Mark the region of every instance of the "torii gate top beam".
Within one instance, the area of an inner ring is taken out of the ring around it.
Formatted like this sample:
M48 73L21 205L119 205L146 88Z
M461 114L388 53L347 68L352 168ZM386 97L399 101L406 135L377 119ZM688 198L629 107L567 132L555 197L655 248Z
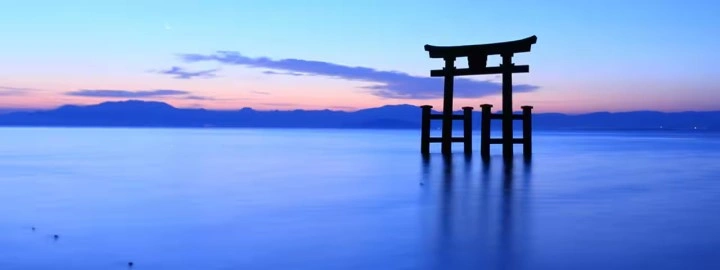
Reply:
M523 39L513 41L485 44L457 46L439 46L425 45L424 47L429 53L430 58L438 58L478 56L483 55L507 54L527 52L531 51L531 45L536 43L537 38L534 34L533 36Z
M431 77L452 76L479 75L488 74L498 74L506 72L515 73L524 73L529 72L529 66L525 65L514 65L510 60L514 53L530 52L532 45L536 43L538 37L534 36L523 39L512 41L487 44L456 46L439 46L425 45L425 50L429 52L430 58L445 58L446 64L453 62L459 57L467 57L468 63L468 68L464 69L457 69L453 67L448 67L438 70L431 70ZM503 57L504 65L493 67L487 67L487 63L488 55L493 55L498 54Z

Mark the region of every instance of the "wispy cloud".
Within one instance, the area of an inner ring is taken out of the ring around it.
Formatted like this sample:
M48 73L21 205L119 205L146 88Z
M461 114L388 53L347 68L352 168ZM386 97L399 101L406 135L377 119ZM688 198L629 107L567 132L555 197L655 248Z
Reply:
M260 95L270 95L270 93L269 92L261 91L249 91L252 93Z
M39 89L31 88L13 87L5 86L0 86L0 96L21 96L25 95L30 92L37 91L39 91Z
M188 96L183 97L183 99L194 100L216 100L215 98L203 96L192 95L188 95Z
M284 107L298 107L302 106L302 104L292 103L273 102L272 102L269 102L265 103L258 103L258 104L271 106Z
M265 74L272 75L281 75L298 76L306 76L307 74L300 73L296 72L283 72L267 71L262 72Z
M117 90L95 89L81 89L81 90L66 92L65 95L86 97L105 98L156 98L160 97L174 99L199 100L217 100L216 98L197 95L193 95L191 92L182 90L163 89L149 90L139 90L135 91L127 90Z
M332 106L328 107L329 109L344 110L355 110L359 109L357 107L347 106Z
M333 77L348 80L368 82L375 85L364 86L371 94L385 98L408 99L432 99L442 97L443 82L442 78L413 76L406 73L394 71L382 71L366 67L353 67L326 62L297 59L286 59L274 60L267 57L248 57L234 51L219 51L214 54L181 54L180 58L185 62L190 63L206 61L212 61L228 65L238 65L256 68L265 68L301 74L319 75ZM471 98L492 95L500 93L501 83L488 80L484 81L472 80L464 78L455 78L455 96L461 98ZM514 86L514 92L526 92L535 90L540 87L533 85L522 84Z
M216 77L216 72L220 69L215 69L195 71L189 71L181 67L174 66L170 68L171 69L156 71L160 74L171 75L178 79L182 79L205 78L212 78Z
M71 96L94 97L117 98L140 98L157 97L180 96L187 95L191 92L180 90L161 89L153 90L141 90L137 91L123 90L116 90L94 89L82 89L80 90L67 92L64 94Z

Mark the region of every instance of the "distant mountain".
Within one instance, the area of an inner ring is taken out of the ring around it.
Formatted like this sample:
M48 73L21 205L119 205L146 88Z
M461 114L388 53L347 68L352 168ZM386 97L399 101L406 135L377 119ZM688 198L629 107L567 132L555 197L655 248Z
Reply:
M278 128L361 128L384 129L420 129L421 108L413 105L390 105L351 112L323 110L260 111L249 108L230 111L176 108L166 103L134 100L118 102L105 102L100 104L85 106L67 105L51 110L0 114L0 126L97 126L112 127L116 126L129 127L255 127ZM587 130L720 130L720 111L668 113L649 111L614 113L603 112L574 115L551 113L533 114L533 125L535 129L558 130L562 129ZM476 110L473 114L473 126L478 129L480 122L480 112ZM433 121L433 128L440 128L440 121ZM455 121L455 128L462 128L462 121ZM494 126L500 127L500 121L493 121ZM516 127L520 127L521 123L516 120Z

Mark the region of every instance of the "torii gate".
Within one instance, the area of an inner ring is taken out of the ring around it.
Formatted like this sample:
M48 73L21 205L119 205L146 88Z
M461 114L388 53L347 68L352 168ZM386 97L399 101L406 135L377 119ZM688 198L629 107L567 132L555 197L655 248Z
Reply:
M466 142L465 149L466 153L470 152L471 133L470 116L471 107L464 108L466 117L453 115L453 88L454 76L497 74L502 74L502 114L491 114L491 104L482 104L482 116L481 155L485 158L489 157L489 144L503 144L503 157L508 158L513 156L513 143L524 144L523 152L526 157L531 156L531 106L522 106L523 115L513 115L512 106L512 73L529 73L529 65L516 65L512 62L512 58L515 53L529 52L532 45L536 43L538 37L534 36L514 41L487 44L458 46L438 46L424 45L425 50L429 52L429 58L443 58L445 62L445 68L438 70L431 70L431 77L444 77L444 98L442 115L431 115L430 111L432 107L428 105L423 106L423 123L421 139L421 150L422 154L429 154L429 142L441 142L441 153L446 154L451 154L451 142ZM462 119L466 120L464 138L452 138L452 119ZM490 123L491 119L502 119L502 139L490 139ZM442 119L442 138L429 138L430 119ZM523 138L519 139L513 138L513 119L523 120ZM487 59L489 55L500 55L502 59L502 65L487 68ZM468 68L462 69L455 68L454 61L459 57L468 57Z

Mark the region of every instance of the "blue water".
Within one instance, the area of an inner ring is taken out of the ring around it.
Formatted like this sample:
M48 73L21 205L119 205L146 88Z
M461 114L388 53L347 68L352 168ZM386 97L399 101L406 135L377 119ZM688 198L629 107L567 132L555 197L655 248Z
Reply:
M519 157L511 164L504 164L495 145L490 165L484 165L476 154L470 160L461 155L462 145L453 146L458 154L447 160L436 154L424 162L419 153L419 131L337 130L2 128L0 139L0 269L126 269L130 260L136 269L720 269L720 134L705 133L562 133L536 132L534 158L527 164Z

